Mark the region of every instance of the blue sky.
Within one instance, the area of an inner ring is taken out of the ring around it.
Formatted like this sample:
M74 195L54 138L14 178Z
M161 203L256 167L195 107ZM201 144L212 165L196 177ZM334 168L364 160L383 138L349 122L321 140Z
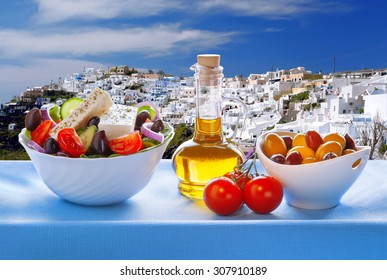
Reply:
M79 72L85 67L105 67L115 65L127 65L134 68L159 69L172 74L192 75L189 70L199 53L220 53L226 76L242 75L247 76L251 73L263 73L272 69L289 69L301 65L314 72L321 70L325 73L333 72L333 58L335 54L337 71L367 68L387 67L387 1L330 0L326 1L312 0L202 0L196 1L174 0L24 0L2 1L0 13L0 102L8 101L14 95L18 95L28 87L38 86L49 83L74 72Z

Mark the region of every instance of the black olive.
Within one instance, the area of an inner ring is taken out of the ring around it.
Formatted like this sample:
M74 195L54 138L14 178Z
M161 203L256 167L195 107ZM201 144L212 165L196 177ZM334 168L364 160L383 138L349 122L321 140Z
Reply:
M156 121L152 124L152 125L150 129L153 131L158 133L159 132L165 129L163 121L160 119Z
M138 113L138 114L136 118L135 126L135 130L140 130L142 125L148 120L146 119L150 120L151 118L151 116L149 112L145 110Z
M59 152L60 148L58 143L54 138L50 137L45 141L44 146L45 147L43 147L46 153L49 154L57 154L55 153Z
M97 116L95 116L93 117L88 121L87 126L93 125L97 127L97 129L100 122L100 118Z
M96 132L92 140L91 146L94 152L94 153L106 156L107 156L113 153L112 152L108 144L108 140L106 136L106 134L104 130L99 130L101 131Z
M41 124L42 120L42 115L40 109L36 108L34 108L28 112L25 119L25 126L27 130L32 131L33 131Z

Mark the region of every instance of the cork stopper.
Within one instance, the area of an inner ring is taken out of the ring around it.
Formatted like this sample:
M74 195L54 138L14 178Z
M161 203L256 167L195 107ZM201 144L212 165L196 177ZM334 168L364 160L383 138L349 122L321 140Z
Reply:
M213 68L219 67L220 63L220 55L214 54L200 54L198 55L197 56L197 63L202 66Z

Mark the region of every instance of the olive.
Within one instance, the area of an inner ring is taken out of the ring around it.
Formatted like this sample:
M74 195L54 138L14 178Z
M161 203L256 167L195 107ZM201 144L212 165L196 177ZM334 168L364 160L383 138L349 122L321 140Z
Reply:
M164 124L162 120L160 119L156 121L152 124L152 125L150 129L155 132L159 132L163 130L164 130L165 126L164 128Z
M332 152L330 152L325 155L324 154L323 160L327 160L339 157L335 154L335 153L331 151Z
M25 126L27 130L32 131L33 131L41 124L42 120L42 115L40 109L36 108L34 108L28 112L25 119Z
M285 157L281 154L275 154L271 156L270 159L271 160L275 162L280 164L284 164L285 162Z
M284 141L288 150L290 150L292 148L292 144L293 140L290 136L281 136L281 137Z
M312 130L310 130L305 133L305 137L307 145L307 146L315 151L319 148L318 147L324 143L323 139L320 134L316 131Z
M142 125L146 122L146 121L151 119L151 116L149 112L145 110L137 114L135 125L135 130L140 130Z
M47 154L57 154L55 153L59 152L60 148L58 143L54 138L50 137L44 142L44 149Z
M302 158L301 154L297 151L292 151L287 155L285 160L285 164L290 165L297 165L302 163Z
M93 117L88 121L87 126L93 125L97 127L97 129L100 122L100 118L97 116L95 116Z
M108 144L108 140L106 136L106 134L104 130L99 130L101 131L96 132L92 140L91 146L94 152L94 153L106 156L107 156L113 153L112 152Z
M347 133L346 133L344 137L346 142L345 149L351 149L356 150L356 146L354 141L352 137Z

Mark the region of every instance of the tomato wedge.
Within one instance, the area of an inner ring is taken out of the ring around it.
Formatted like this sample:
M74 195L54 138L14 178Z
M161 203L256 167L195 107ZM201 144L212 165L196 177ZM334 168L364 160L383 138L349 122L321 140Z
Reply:
M142 145L142 139L140 133L137 131L108 141L108 144L110 148L113 152L118 154L125 155L132 154L137 152L141 149Z
M43 147L44 143L49 137L49 133L54 123L50 120L46 120L40 124L35 130L31 132L31 140L32 140L38 144Z
M64 153L71 157L76 158L80 157L81 156L79 155L86 154L86 150L80 138L76 133L75 129L73 128L63 128L58 132L58 136L57 140L60 148Z

